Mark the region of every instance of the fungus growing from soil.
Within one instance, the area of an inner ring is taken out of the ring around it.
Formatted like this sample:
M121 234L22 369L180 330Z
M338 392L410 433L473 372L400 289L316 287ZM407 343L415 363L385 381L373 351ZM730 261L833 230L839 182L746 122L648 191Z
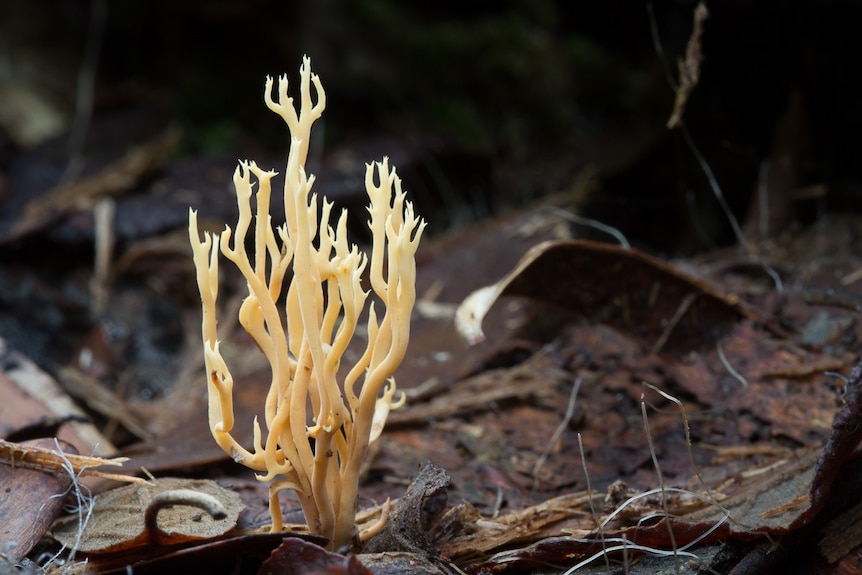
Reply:
M286 76L279 77L277 100L272 97L273 79L267 77L264 100L268 108L282 117L292 134L284 184L285 224L273 228L270 213L271 180L277 173L260 169L254 162L240 162L234 174L239 213L237 225L218 234L199 234L196 211L190 209L189 230L203 310L202 330L208 383L210 429L218 445L236 461L258 472L259 480L270 482L270 508L273 532L284 529L277 493L287 489L296 491L310 531L328 538L333 549L350 543L353 538L360 467L370 444L379 436L389 412L404 401L395 401L396 385L391 375L403 359L408 341L411 313L415 300L415 253L426 223L415 215L387 158L366 166L365 184L370 201L371 256L367 256L347 240L347 216L343 211L334 227L329 224L333 204L323 199L319 216L316 194L310 194L315 176L306 174L305 165L312 126L325 108L325 93L306 56L300 69L300 99L298 111L289 95ZM233 379L220 349L216 316L219 252L235 265L246 280L249 294L240 306L239 321L269 362L272 376L263 412L265 435L257 418L254 422L254 443L250 450L234 440ZM348 369L340 370L342 357L357 329L368 296L373 292L386 309L380 318L372 301L367 316L367 342L360 358ZM362 277L367 268L371 291L363 290ZM256 193L256 212L252 216L252 195ZM251 254L245 248L250 233Z

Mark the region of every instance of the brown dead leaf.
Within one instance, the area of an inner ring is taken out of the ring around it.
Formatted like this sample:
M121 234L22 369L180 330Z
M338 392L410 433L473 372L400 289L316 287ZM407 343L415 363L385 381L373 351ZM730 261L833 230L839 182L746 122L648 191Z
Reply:
M371 570L374 575L445 575L451 573L459 572L444 561L437 561L444 563L445 570L438 566L430 560L416 553L398 552L389 552L374 554L362 554L358 556L364 566Z
M532 508L491 520L482 520L476 515L465 515L461 531L443 544L443 551L451 557L468 561L484 555L485 559L471 564L465 571L469 573L521 572L524 568L551 564L568 565L592 556L614 555L631 557L648 549L667 554L696 542L699 548L714 542L747 541L768 536L780 537L788 533L793 523L809 509L808 489L817 452L810 450L796 459L779 461L765 467L752 469L724 486L733 494L729 497L716 491L695 497L675 491L663 494L656 488L649 499L638 493L619 504L636 507L637 513L629 514L619 505L609 514L606 510L596 517L592 512L601 505L585 492L557 498ZM672 519L663 519L651 523L648 519L663 515L661 497L666 499ZM604 526L599 532L595 526L600 523ZM498 550L489 556L488 551Z
M749 318L777 332L781 330L747 307L736 296L724 294L707 283L683 273L671 265L636 250L583 240L544 242L531 249L511 272L498 282L474 292L461 303L456 313L456 324L461 335L471 344L483 340L482 322L487 312L500 296L523 296L541 300L578 312L599 323L609 323L646 340L655 353L663 349L693 350L705 345L712 345L740 318Z
M862 502L852 507L845 512L830 521L823 529L824 535L819 544L820 551L826 557L830 564L835 563L846 556L855 548L862 544Z
M796 527L800 519L810 512L811 504L809 492L820 448L816 447L794 453L791 457L750 469L721 486L721 491L729 497L720 501L720 507L712 507L689 514L684 519L691 522L714 522L729 521L731 532L741 534L769 533L775 535L783 535Z
M387 420L387 426L421 423L434 419L443 419L487 410L499 403L507 401L521 401L530 396L551 395L554 389L569 377L566 372L553 365L553 356L540 350L515 368L484 371L475 376L461 380L446 393L433 398L426 402L408 403L406 407L392 413Z
M206 413L206 407L202 406L182 419L179 426L155 438L126 447L121 453L129 457L123 468L133 474L144 468L153 473L169 473L179 469L210 464L226 460L230 457L213 441ZM242 390L237 392L234 405L236 421L244 423L235 427L237 440L243 444L250 445L253 440L253 426L250 424L258 414L265 390L247 381Z
M99 198L116 195L130 190L146 176L163 167L172 152L179 143L180 131L172 126L149 141L134 148L95 175L70 184L62 184L46 192L29 203L11 230L0 239L0 244L20 238L61 217L76 211L92 210Z
M844 407L835 416L833 423L831 436L818 461L811 488L812 507L816 510L822 508L829 496L833 485L841 470L851 456L862 439L862 426L859 421L862 416L862 362L858 362L854 367L847 381L844 397Z
M76 367L61 367L58 371L65 390L82 401L91 409L120 424L138 437L148 439L153 436L146 427L146 423L119 397L114 393L106 388L99 380Z
M7 342L0 337L0 397L4 398L0 411L0 435L5 437L24 427L32 426L38 422L57 422L60 426L55 435L75 446L78 452L102 456L108 456L116 453L116 449L88 419L86 415L63 390L54 379L23 354L7 346Z
M285 538L282 543L263 564L257 575L372 575L371 571L362 565L355 555L350 554L346 556L330 552L319 546L297 538Z
M24 558L48 529L61 510L66 494L72 484L72 476L68 474L62 475L7 464L0 466L0 483L3 487L3 495L0 499L0 555L4 555L17 562ZM49 450L54 448L54 442L48 438L26 442L20 446L22 450L36 448ZM62 449L74 452L74 448L68 444L63 444Z
M526 542L531 543L549 534L545 529L553 526L557 527L555 533L559 534L559 526L562 521L574 517L587 517L591 498L598 500L600 496L586 492L577 492L556 497L534 506L491 519L481 519L477 511L468 503L464 503L447 511L440 521L440 528L448 532L446 538L441 541L441 552L451 558L463 561L482 557L492 550Z
M255 573L270 554L287 537L298 537L321 547L327 543L324 539L306 534L270 533L256 533L239 535L211 541L199 541L188 547L169 546L165 547L147 546L132 552L95 555L89 555L87 564L101 575L119 574L126 575L131 570L136 575L161 575L165 573Z
M174 478L160 478L155 485L132 485L111 490L98 496L90 518L78 542L78 516L62 519L52 529L53 537L68 546L76 544L79 551L91 553L129 553L132 549L156 545L174 545L215 538L223 535L233 528L243 507L239 495L209 480L194 480Z

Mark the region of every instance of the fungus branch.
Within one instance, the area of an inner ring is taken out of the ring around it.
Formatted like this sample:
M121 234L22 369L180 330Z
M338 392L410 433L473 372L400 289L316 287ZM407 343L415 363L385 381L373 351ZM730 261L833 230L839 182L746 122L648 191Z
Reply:
M191 210L189 228L203 310L202 332L208 381L209 421L214 439L234 460L258 472L258 479L270 483L270 508L274 532L283 529L278 492L290 488L298 494L310 531L328 537L333 549L349 543L353 535L360 466L370 443L379 436L389 411L404 402L395 400L396 387L391 375L403 359L409 337L409 319L415 300L415 253L426 223L416 216L386 158L365 167L372 243L370 258L348 241L346 216L343 212L334 226L329 223L333 204L323 199L318 217L318 199L311 192L315 179L304 170L311 130L325 108L325 94L318 77L310 72L310 60L306 57L300 70L300 99L298 111L288 93L288 79L279 77L276 101L272 98L273 80L267 77L264 99L268 108L282 117L292 133L284 186L285 225L273 227L269 210L273 172L260 169L254 162L240 162L233 177L240 217L233 231L229 226L220 234L199 234L196 211ZM254 421L254 444L249 450L234 439L233 378L220 350L216 318L219 252L235 265L246 280L249 294L240 307L239 320L271 365L271 383L264 405L264 422ZM383 305L382 317L370 306L367 325L368 343L360 359L338 380L341 359L354 334L371 290ZM371 289L364 291L361 277L368 267ZM252 197L255 193L256 212L252 215Z

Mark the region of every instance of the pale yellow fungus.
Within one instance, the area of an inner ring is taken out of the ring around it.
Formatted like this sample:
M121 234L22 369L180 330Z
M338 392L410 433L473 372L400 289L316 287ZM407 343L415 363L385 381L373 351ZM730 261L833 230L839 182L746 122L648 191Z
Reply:
M279 77L277 99L272 98L273 78L266 80L265 103L286 121L291 137L284 188L285 224L274 228L269 214L272 172L262 170L253 162L241 162L233 175L240 215L233 231L229 226L220 234L199 234L196 213L190 209L189 229L203 309L202 331L208 380L210 429L216 441L234 460L258 472L260 481L270 481L270 505L273 532L283 528L277 494L289 488L297 492L310 531L328 538L332 549L348 544L353 537L360 466L371 442L379 436L389 411L403 402L395 400L396 387L391 375L403 359L409 337L410 317L415 300L415 255L425 222L416 216L386 158L365 167L372 240L370 258L347 240L345 212L333 228L329 222L332 204L324 199L319 211L316 196L310 193L315 177L304 172L312 126L325 108L325 94L318 77L310 72L310 60L306 57L300 70L300 102L297 110L288 94L287 78ZM247 282L249 294L240 307L239 320L271 365L272 377L264 408L264 422L254 421L254 444L250 450L233 439L234 418L232 400L233 378L219 348L216 315L219 252L237 267ZM381 318L371 303L367 321L367 345L359 360L348 369L340 370L342 357L356 330L367 298L372 291L385 309ZM371 290L364 291L361 278L367 266ZM256 214L252 214L253 179L257 181ZM249 234L252 251L245 250Z

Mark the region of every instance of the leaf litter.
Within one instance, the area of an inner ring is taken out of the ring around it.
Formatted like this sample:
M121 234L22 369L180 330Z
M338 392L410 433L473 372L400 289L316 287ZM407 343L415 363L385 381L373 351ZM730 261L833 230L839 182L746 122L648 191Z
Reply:
M807 552L819 547L829 562L838 565L860 542L846 526L857 524L858 508L835 503L854 490L854 453L858 444L858 367L845 384L823 372L848 373L855 360L852 345L861 335L854 315L862 309L853 288L862 265L838 238L847 229L833 219L828 234L819 229L784 243L756 246L755 268L766 260L781 270L787 290L779 294L735 263L752 259L752 251L712 254L714 261L670 265L636 250L580 241L539 244L505 280L495 285L475 318L486 314L487 341L471 351L459 345L445 312L489 278L504 276L524 249L548 238L516 238L510 225L497 222L481 233L448 239L448 247L429 250L420 285L441 285L434 302L443 315L416 319L412 353L417 357L399 372L399 380L417 391L408 407L396 414L366 467L362 505L373 522L385 497L402 497L400 507L408 550L443 554L456 572L487 573L549 567L559 574L619 562L631 573L714 569L722 562L716 543L737 544L733 561L752 571L776 562L769 552L783 536ZM202 558L257 553L342 572L365 572L352 557L322 555L314 544L253 533L253 527L230 534L232 520L210 518L228 528L186 541L189 547L167 552L160 566L199 565ZM126 450L135 469L144 461L172 471L225 473L224 458L208 451L204 410L191 402L178 428ZM170 510L152 511L150 523L140 503L134 515L144 529L119 545L139 545L141 557L170 543L163 521ZM429 458L451 475L447 506L419 481L419 498L405 496L405 486ZM74 534L75 552L87 553L92 568L124 570L122 562L100 561L97 549L84 550L81 514L54 527ZM699 32L679 70L693 67L691 87L679 93L674 115L679 117L698 75ZM26 229L12 228L15 234L33 233L54 214L38 210ZM122 192L97 178L84 197ZM210 521L187 507L179 524ZM109 498L129 487L104 491L96 500ZM167 412L170 397L152 403ZM137 185L144 169L120 188ZM786 548L773 556L794 557ZM260 379L250 366L248 380ZM194 479L178 485L200 487ZM822 238L837 243L827 250ZM481 339L474 323L472 340Z
M715 308L706 314L692 304L680 316L673 305L658 306L635 322L620 299L608 296L622 285L630 302L653 291L649 283L678 281L679 273L641 263L646 269L627 278L652 278L639 283L599 282L593 296L611 307L576 305L558 315L565 320L536 331L530 318L559 308L545 304L519 303L515 309L526 321L507 328L508 345L488 341L471 350L455 348L449 360L433 367L441 372L449 362L472 362L473 375L441 380L395 414L366 470L363 506L404 495L403 478L412 477L425 460L433 460L453 477L447 504L427 531L432 548L467 573L502 572L549 564L576 564L590 559L649 557L660 562L687 560L721 542L780 538L811 523L835 478L859 439L846 426L832 426L832 415L855 407L853 384L841 399L842 380L823 376L822 371L846 372L853 353L833 347L828 354L773 325L712 286L704 297ZM209 444L204 424L200 434L169 434L126 451L139 454L149 442L152 462L175 461L164 469L182 470L190 465L210 466L224 458L196 459L195 449ZM584 263L550 273L551 282L535 282L541 299L545 284L578 285L587 269L613 263L608 254L620 252L621 261L650 262L631 251L579 245ZM178 561L192 553L214 553L208 545L251 545L252 531L240 530L224 539L227 533L204 535L183 551L168 552L161 561ZM848 546L835 540L839 523L828 523L816 541L838 562ZM797 303L793 292L785 306L797 326L829 306ZM659 350L656 345L676 315L675 328L707 334L696 339L667 337ZM76 549L94 568L111 566L86 541ZM516 300L506 295L486 320L497 326ZM421 384L420 370L408 365L400 380ZM692 293L707 279L681 282ZM829 463L816 466L828 440ZM186 512L209 522L207 514L189 507ZM644 432L642 405L648 410L649 433ZM659 487L653 457L662 473L664 488ZM138 542L142 551L154 543L146 536ZM582 381L574 401L571 394L577 380ZM73 534L75 518L63 523ZM532 295L525 287L518 296Z
M803 288L783 295L781 326L755 309L776 309L768 294L740 298L721 290L714 262L697 278L634 250L586 242L555 242L534 249L498 289L501 301L486 313L491 337L473 349L456 346L450 314L442 319L416 319L416 342L448 342L447 354L432 346L413 350L430 361L407 363L398 378L417 390L434 381L395 413L366 471L363 505L403 496L404 483L427 459L439 464L452 478L446 509L439 510L426 535L432 548L467 573L502 572L533 566L585 562L588 558L653 556L653 561L678 561L720 542L746 542L783 536L812 522L860 438L848 424L856 418L855 379L826 378L822 372L846 372L853 359L844 332L859 329L855 323L839 323L838 332L814 338L803 329L823 313L836 320L856 312ZM167 471L224 461L216 452L202 458L211 442L202 416L193 415L174 432L125 450L132 458L126 469L140 468L134 454L150 453L146 466ZM210 553L209 544L250 545L251 526L229 536L206 533L181 553ZM836 522L818 525L820 544L832 562L842 559L851 543L837 543L833 533L843 524ZM93 568L110 566L112 561L99 559L99 545L85 537L75 546ZM452 279L444 280L441 305L480 287L477 278L450 290ZM439 279L441 266L456 270L458 258L438 254L424 266ZM75 534L75 517L54 528L58 538ZM741 282L743 276L732 276L736 293L764 294ZM502 251L512 223L492 231ZM154 538L139 531L129 537L144 549ZM252 413L258 400L251 390L239 399ZM798 272L828 275L836 264L825 262L817 269ZM644 434L642 406L649 408L649 434ZM213 522L206 513L188 507L187 514ZM98 515L95 507L88 532L97 533ZM174 549L162 561L181 561ZM575 403L571 391L581 381ZM254 379L255 367L244 370ZM436 334L430 341L422 329ZM809 334L807 341L792 332ZM513 313L520 321L507 323Z

